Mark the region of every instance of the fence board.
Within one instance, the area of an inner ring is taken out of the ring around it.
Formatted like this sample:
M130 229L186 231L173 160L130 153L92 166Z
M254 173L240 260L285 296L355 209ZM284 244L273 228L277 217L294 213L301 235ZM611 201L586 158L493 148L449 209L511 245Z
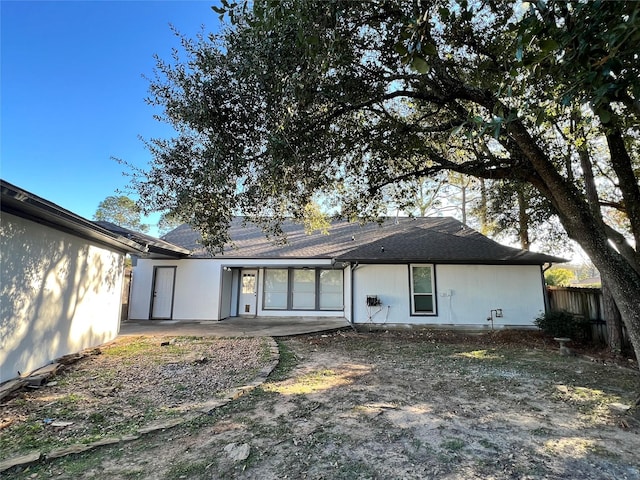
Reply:
M603 297L601 289L597 288L563 287L548 286L547 290L550 308L550 311L565 311L589 320L592 326L591 331L593 341L607 344L608 334L604 314ZM623 342L628 345L629 341L625 327L623 325Z

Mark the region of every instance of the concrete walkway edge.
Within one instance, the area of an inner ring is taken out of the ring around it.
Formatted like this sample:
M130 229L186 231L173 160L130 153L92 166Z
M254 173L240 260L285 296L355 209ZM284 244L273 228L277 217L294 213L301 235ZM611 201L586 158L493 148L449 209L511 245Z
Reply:
M59 458L96 449L103 446L119 444L139 439L142 436L153 432L170 429L193 420L203 415L209 415L216 409L226 405L262 385L278 364L280 360L280 354L278 346L273 337L267 337L270 350L270 362L260 370L252 382L248 384L230 389L223 397L196 405L180 417L151 423L138 429L135 433L116 437L108 437L86 444L76 444L52 450L46 453L35 451L29 452L20 456L0 461L0 473L16 467L23 467L43 461Z

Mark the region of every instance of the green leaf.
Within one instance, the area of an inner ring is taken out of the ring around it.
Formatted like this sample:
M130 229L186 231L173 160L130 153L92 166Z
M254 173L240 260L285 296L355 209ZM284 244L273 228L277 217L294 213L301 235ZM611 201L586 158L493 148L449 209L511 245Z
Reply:
M461 124L451 131L451 136L455 136L459 134L462 130L463 129L465 124Z
M226 12L227 11L223 8L222 8L215 6L211 6L211 9L215 12L219 14L224 15Z
M426 61L422 58L418 56L414 56L411 62L411 67L418 72L422 74L427 74L430 69L430 67Z
M611 119L611 115L609 111L605 109L601 109L597 112L601 122L604 124L608 124L609 123Z
M403 42L399 42L394 45L394 50L399 54L404 57L405 56L408 54L408 50L404 44Z
M544 39L539 42L540 47L543 52L550 52L559 49L560 45L555 40L551 39Z
M438 10L441 19L446 20L450 16L450 12L448 8L444 7L440 7Z
M435 44L431 43L426 43L422 45L421 51L426 55L434 56L437 55L437 48Z

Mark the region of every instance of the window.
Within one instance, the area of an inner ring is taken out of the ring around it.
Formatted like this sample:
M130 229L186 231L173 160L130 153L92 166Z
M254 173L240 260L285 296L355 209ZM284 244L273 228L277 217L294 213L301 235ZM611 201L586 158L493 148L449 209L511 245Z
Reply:
M342 311L344 307L343 277L345 273L340 269L302 268L265 268L264 280L263 309L268 310L312 310Z
M256 273L245 273L242 277L242 294L251 294L256 292L255 284L256 280Z
M315 269L293 269L292 290L292 309L299 309L312 310L316 308L316 286Z
M264 309L287 309L288 303L288 269L265 269L264 292Z
M411 313L418 315L435 314L434 288L433 265L410 265L411 294Z
M319 308L327 310L339 310L343 309L343 274L342 270L319 270Z

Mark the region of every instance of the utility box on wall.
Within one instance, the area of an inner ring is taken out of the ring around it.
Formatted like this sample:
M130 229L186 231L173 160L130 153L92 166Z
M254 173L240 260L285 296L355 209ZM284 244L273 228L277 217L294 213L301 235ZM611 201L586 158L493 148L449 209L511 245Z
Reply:
M380 299L377 295L367 295L366 299L366 303L368 307L375 306L380 306L382 305L382 301Z

